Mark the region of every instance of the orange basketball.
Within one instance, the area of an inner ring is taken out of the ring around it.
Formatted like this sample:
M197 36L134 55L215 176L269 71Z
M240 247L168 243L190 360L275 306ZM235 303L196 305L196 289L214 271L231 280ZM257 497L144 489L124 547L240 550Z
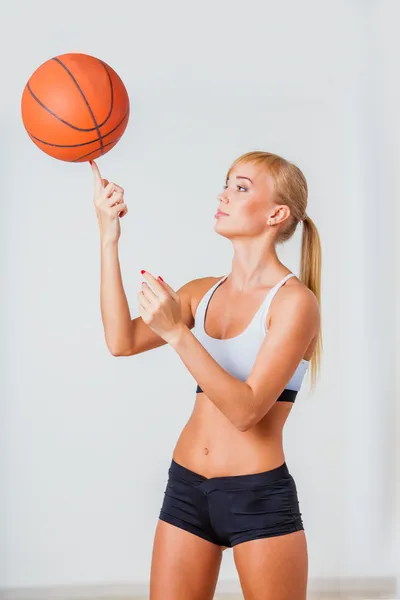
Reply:
M81 53L69 53L52 58L44 63L32 74L23 91L21 106L23 123L32 141L42 150L49 155L62 161L79 162L93 160L104 154L114 147L125 131L129 117L129 99L126 88L117 73L108 65L100 59Z

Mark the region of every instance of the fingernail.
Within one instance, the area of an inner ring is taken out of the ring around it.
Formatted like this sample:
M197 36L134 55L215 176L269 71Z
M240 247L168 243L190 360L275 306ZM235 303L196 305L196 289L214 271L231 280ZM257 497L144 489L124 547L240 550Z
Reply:
M141 274L145 273L145 270L141 270Z
M162 281L164 282L163 278L159 275L158 278Z
M93 161L91 160L89 160L90 165L94 164L93 163Z

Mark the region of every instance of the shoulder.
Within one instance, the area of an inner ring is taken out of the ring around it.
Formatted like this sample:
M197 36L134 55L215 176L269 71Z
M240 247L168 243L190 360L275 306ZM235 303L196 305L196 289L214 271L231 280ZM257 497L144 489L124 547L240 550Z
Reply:
M273 319L278 320L288 318L291 314L295 318L306 321L310 327L315 327L316 332L318 328L320 320L320 306L316 296L301 280L296 277L292 277L283 285L279 289L273 302L271 302L271 306L267 320L267 328L269 328Z
M182 300L190 307L193 319L199 303L201 299L213 285L214 285L224 276L222 275L218 277L212 276L207 276L194 279L187 282L178 289L177 292Z

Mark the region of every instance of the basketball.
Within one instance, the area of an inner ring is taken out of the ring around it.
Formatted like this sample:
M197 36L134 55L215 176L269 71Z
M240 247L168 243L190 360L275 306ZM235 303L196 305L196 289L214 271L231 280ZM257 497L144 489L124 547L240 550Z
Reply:
M80 53L68 53L49 59L35 70L26 84L22 94L21 109L23 124L32 141L44 152L54 158L69 162L84 162L98 158L112 149L121 138L127 126L129 115L129 98L126 88L117 73L105 62L92 56Z

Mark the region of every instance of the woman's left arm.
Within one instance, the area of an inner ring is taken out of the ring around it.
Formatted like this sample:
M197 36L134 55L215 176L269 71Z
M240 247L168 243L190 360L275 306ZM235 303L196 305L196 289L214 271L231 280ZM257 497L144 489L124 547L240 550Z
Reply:
M177 352L186 366L207 396L240 431L245 431L255 426L266 414L286 387L315 335L319 321L319 306L315 296L310 290L299 286L297 289L286 290L274 307L274 314L249 376L244 383L227 372L214 360L188 328L184 324L168 342Z
M261 346L251 372L246 381L242 381L233 376L219 365L180 318L179 297L167 283L161 283L148 273L144 276L149 280L155 289L155 294L145 283L140 298L141 315L145 322L172 346L203 391L213 403L232 423L239 431L245 431L254 426L268 411L282 392L292 376L315 334L316 320L316 312L319 308L314 294L306 288L292 289L289 294L282 295L277 305L266 336Z

